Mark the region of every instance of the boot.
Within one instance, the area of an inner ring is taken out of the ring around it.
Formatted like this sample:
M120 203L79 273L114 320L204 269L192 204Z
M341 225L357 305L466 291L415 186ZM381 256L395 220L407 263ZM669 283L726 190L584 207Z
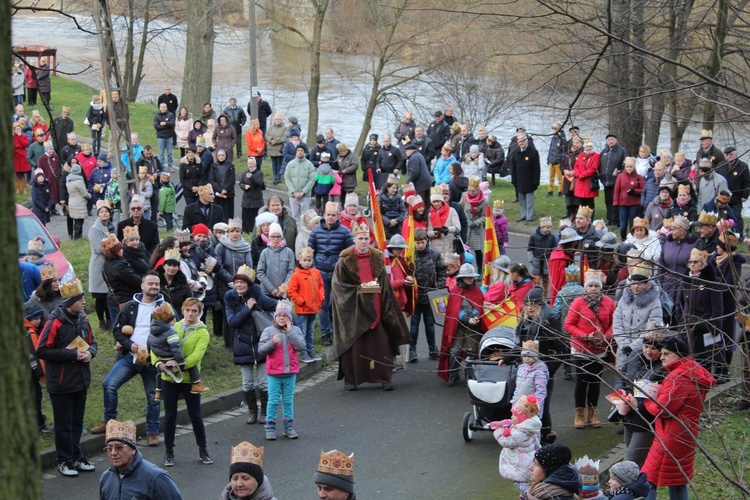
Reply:
M206 447L199 447L199 460L204 464L208 465L213 464L213 460L208 453Z
M275 420L266 420L265 425L265 440L276 440L276 424Z
M584 408L576 408L576 411L574 423L574 428L579 429L583 429L585 425L584 422Z
M16 194L20 194L20 180L17 176L15 179L15 190Z
M200 394L205 393L210 391L210 389L205 386L201 380L200 380L195 383L191 385L191 394Z
M602 426L601 422L598 419L596 415L596 407L589 405L587 415L587 424L591 425L592 428L601 428Z
M267 419L266 418L266 412L268 400L268 391L260 391L260 405L261 403L260 411L259 424L266 424Z
M294 419L283 419L284 431L284 435L290 439L296 439L299 437L296 431L294 430L293 425Z
M257 395L253 389L252 391L244 392L244 399L247 407L249 411L249 416L246 423L249 424L254 424L257 422L258 418Z
M26 179L20 179L19 181L22 188L22 192L23 194L27 194L27 187L28 183L24 180Z
M156 389L155 392L154 401L157 402L161 402L162 398L162 390L160 389Z

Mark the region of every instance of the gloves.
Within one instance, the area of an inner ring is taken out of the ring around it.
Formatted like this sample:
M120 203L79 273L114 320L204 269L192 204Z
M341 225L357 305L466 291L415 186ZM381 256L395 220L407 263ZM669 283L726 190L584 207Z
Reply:
M626 192L629 196L630 195L634 194L634 189L631 188L626 191Z
M487 292L489 287L486 285L482 285L480 288L482 292L482 293L486 293Z
M512 425L512 421L509 419L505 419L501 421L494 421L490 423L490 429L494 430L500 427L508 427Z
M472 221L469 225L469 226L471 229L475 229L479 228L482 223L482 221L478 221Z
M632 348L629 346L627 346L622 349L624 354L625 354L628 356L633 352Z
M444 235L448 235L449 233L449 228L445 226L439 228L440 232Z

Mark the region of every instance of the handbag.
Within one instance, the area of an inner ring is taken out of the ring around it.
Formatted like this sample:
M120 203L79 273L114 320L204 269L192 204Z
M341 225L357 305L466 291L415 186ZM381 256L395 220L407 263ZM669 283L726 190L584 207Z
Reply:
M87 126L91 125L90 124L90 120L89 122L88 116L86 116L83 121L83 124Z
M598 172L596 172L589 178L590 182L590 189L593 191L599 191L600 189L600 184Z
M270 311L258 310L254 309L252 312L253 319L255 324L256 330L259 335L267 328L273 325L274 321L274 312Z
M458 234L454 234L453 247L453 251L460 256L464 255L466 251L465 246L461 238Z

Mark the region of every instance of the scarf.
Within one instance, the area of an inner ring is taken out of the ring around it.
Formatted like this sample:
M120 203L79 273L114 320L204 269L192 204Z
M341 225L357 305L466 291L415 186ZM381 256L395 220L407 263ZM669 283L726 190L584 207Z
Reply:
M283 237L281 239L277 240L272 240L268 239L267 246L273 248L278 248L286 246L286 243Z
M351 215L345 211L341 213L341 216L348 220L353 222L357 222L359 219L363 217L359 209L355 215Z
M586 301L588 307L593 311L595 316L598 318L598 308L600 303L602 299L603 294L599 292L595 297L591 297L589 294L585 294L584 297Z
M621 487L615 489L609 492L607 495L608 498L613 498L619 495L631 495L635 497L637 497L637 496L632 490L625 486L621 486Z
M207 123L207 120L211 118L212 118L212 114L214 113L213 108L211 111L207 112L203 111L201 114L201 120L203 123Z
M484 200L484 194L480 189L476 196L472 197L467 191L466 194L466 201L470 204L471 208L470 210L472 215L474 216L478 214L478 210L479 205L481 205Z
M246 252L250 251L251 246L241 237L235 244L231 241L227 234L225 234L220 237L219 242L223 247L229 250L236 252Z
M269 244L269 239L267 235L261 232L260 235L261 239L266 246L270 245Z
M432 224L433 228L438 228L445 227L447 222L451 207L444 202L439 210L435 210L434 206L430 212L430 221Z
M682 203L681 203L679 199L674 200L679 207L683 207L690 203L691 199L689 198L686 202Z
M659 203L659 207L663 208L667 208L671 205L672 201L671 197L670 199L669 197L666 201L662 202Z
M90 104L93 109L97 111L98 111L102 110L103 106L103 104L102 103L96 104L92 102Z
M729 255L726 251L720 255L717 251L715 260L717 265L722 265L729 257Z

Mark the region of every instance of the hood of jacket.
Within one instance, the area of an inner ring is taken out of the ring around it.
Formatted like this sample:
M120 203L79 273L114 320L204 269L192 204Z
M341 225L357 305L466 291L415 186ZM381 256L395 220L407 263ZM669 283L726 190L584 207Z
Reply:
M559 468L546 477L543 482L557 485L570 491L577 494L581 492L581 480L577 471L573 465L568 464Z
M653 302L659 300L660 294L658 290L653 285L649 283L648 286L644 292L638 295L634 294L632 290L628 285L623 290L623 294L621 299L624 303L629 305L635 302L636 308L644 308Z
M159 336L170 329L171 327L167 324L162 321L158 320L152 319L150 329L151 335L155 336Z
M143 293L142 292L134 294L133 299L136 302L140 305L141 304L147 304L142 300L143 298ZM158 294L156 299L155 302L157 303L161 302L165 299L164 298L162 294Z

